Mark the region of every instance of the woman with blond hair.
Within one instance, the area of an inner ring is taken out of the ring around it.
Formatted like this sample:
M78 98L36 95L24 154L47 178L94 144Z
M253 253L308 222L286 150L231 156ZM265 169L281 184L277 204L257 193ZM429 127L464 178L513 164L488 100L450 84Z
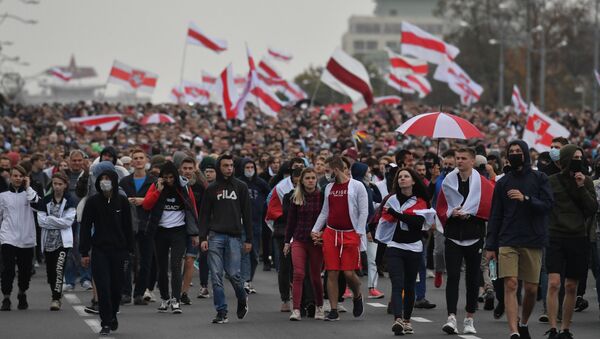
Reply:
M292 196L288 213L285 239L284 254L288 256L291 251L293 266L293 309L289 320L296 321L302 320L300 310L306 269L305 265L308 260L310 267L310 280L312 284L316 306L315 319L324 320L323 301L323 288L320 276L321 269L323 262L323 254L321 245L314 242L311 237L311 230L320 213L323 203L323 197L317 186L317 172L312 168L307 168L302 171L299 182Z

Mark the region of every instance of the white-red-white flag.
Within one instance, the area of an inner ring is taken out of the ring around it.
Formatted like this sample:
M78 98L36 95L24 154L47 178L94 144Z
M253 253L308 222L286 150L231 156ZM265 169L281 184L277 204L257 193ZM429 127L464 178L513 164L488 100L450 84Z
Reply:
M258 66L258 71L266 77L275 80L279 80L283 79L283 78L279 70L272 64L270 59L263 57L259 63Z
M252 88L250 97L248 101L253 103L258 106L259 110L265 114L269 116L276 117L284 105L284 104L270 88L262 81L258 80L257 84Z
M391 87L402 93L410 94L414 94L415 92L414 88L402 77L397 76L394 73L390 73L386 75L385 80L386 78L386 83Z
M230 63L221 73L216 86L216 92L222 107L222 115L227 120L231 120L236 119L243 120L245 116L243 110L236 110L236 104L238 101L238 95L235 87L234 80L233 69Z
M92 131L99 127L103 131L111 131L116 130L122 121L122 114L104 114L102 115L97 115L82 117L70 118L69 121L78 125L84 128L89 131Z
M401 47L402 54L407 54L428 62L439 64L443 62L446 57L450 58L452 61L459 53L459 49L453 45L449 44L414 25L404 22L402 24Z
M594 70L594 73L596 80L600 86L600 75L597 70Z
M557 137L563 137L568 138L570 134L569 130L553 119L543 113L532 103L530 103L528 117L523 136L523 140L527 143L530 148L534 148L539 152L549 151L553 139Z
M518 87L517 85L513 85L512 97L512 102L516 113L521 114L526 114L527 112L527 106L522 97Z
M350 97L353 103L353 111L358 112L374 103L372 88L370 82L369 75L365 67L357 60L353 58L338 47L329 60L321 76L321 81L336 91Z
M402 103L402 98L395 96L391 95L393 96L387 96L375 97L374 100L376 104L381 105L398 105Z
M470 105L478 101L483 91L482 86L472 80L468 74L455 62L445 57L445 61L438 66L434 74L434 79L439 81L448 83L449 88L459 96L463 105Z
M239 86L243 86L241 93L238 100L235 104L235 110L243 112L245 108L247 101L250 100L250 93L257 84L258 80L256 73L256 66L251 52L248 46L246 44L247 58L248 62L249 70L247 77L243 77L243 83L239 84L234 79L234 83Z
M226 50L228 46L227 41L217 38L206 35L199 27L192 22L190 22L187 33L187 42L194 45L203 46L216 52L219 53Z
M428 65L426 61L421 60L399 55L395 53L387 47L387 51L389 58L390 65L394 73L399 74L411 74L428 75Z
M294 102L302 100L307 99L308 97L307 93L295 83L292 81L283 80L283 84L278 87L282 94L286 96L289 100Z
M208 104L210 97L210 92L207 86L203 84L184 80L182 84L184 95L185 93L185 101L189 103L189 102L201 104Z
M186 101L185 94L181 88L180 86L173 86L169 94L169 99L174 102L181 104L185 102Z
M420 98L424 98L431 92L432 88L429 82L424 76L415 74L411 74L404 77L409 86L413 88L419 95Z
M158 76L157 74L139 69L134 68L125 64L115 60L111 69L108 82L120 85L129 89L142 92L152 93L156 87Z
M69 82L72 78L72 73L61 69L62 68L57 67L54 67L49 70L48 69L48 74L52 75L52 76L61 80L65 82Z
M209 85L215 85L217 81L217 77L216 77L209 73L203 70L201 72L201 77L202 83Z
M292 55L283 51L275 49L270 47L269 49L268 47L268 52L270 56L278 60L287 62L291 60L292 59Z

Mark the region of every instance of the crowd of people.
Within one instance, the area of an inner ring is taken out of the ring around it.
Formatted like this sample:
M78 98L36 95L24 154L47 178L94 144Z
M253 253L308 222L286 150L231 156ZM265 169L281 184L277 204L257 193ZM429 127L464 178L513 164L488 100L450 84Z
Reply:
M235 291L237 319L243 319L248 311L249 295L257 292L252 280L261 261L263 270L276 269L282 312L289 312L292 322L308 317L328 321L339 321L346 298L351 300L353 317L363 316L365 298L382 299L386 291L378 290L378 279L387 273L391 281L388 312L393 315L392 332L397 335L416 333L411 324L413 308L436 308L426 297L426 278L431 275L437 288L444 284L448 317L441 330L449 334L476 334L475 315L480 301L497 319L506 314L510 338L530 338L528 324L537 301L541 301L540 322L548 323L548 338L572 338L571 323L574 313L590 306L584 298L589 268L600 279L598 203L600 198L600 157L595 124L599 117L587 112L559 111L552 115L572 132L570 138L554 138L550 152L532 149L520 139L526 118L513 112L482 108L453 112L473 122L486 135L484 140L434 140L398 135L394 130L410 117L430 109L421 105L377 106L355 114L340 111L325 115L320 109L286 108L277 119L264 116L249 104L245 121L224 121L217 106L76 104L69 105L5 106L0 118L1 138L0 223L2 311L11 311L13 283L18 268L17 309L28 309L27 290L36 266L45 261L52 311L61 310L62 291L76 289L77 277L82 288L94 291L87 312L100 314L102 336L118 329L118 306L130 303L144 307L156 300L158 312L183 313L182 305L190 304L190 283L197 267L200 281L199 298L213 298L216 314L213 324L229 322L223 277L229 279ZM114 130L86 129L70 122L68 118L122 112L124 124ZM139 125L140 116L158 111L177 117L173 125ZM459 281L464 270L466 302L462 330L458 326ZM367 288L363 288L360 276L366 276ZM366 132L356 139L354 131ZM157 284L159 297L152 292Z

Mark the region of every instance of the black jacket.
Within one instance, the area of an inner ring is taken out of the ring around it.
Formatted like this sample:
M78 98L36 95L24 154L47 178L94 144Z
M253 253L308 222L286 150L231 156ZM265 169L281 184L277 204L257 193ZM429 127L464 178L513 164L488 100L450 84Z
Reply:
M496 183L493 196L491 212L488 225L486 244L486 250L496 250L501 246L511 246L535 248L541 248L546 245L548 234L548 217L553 205L553 194L547 176L543 173L532 169L528 146L525 142L519 140L509 143L507 150L514 144L520 145L524 155L524 165L522 171L510 171ZM515 188L525 195L529 197L528 201L521 202L517 200L508 199L507 191Z
M95 247L110 251L117 250L127 251L133 254L134 246L130 205L126 197L118 193L118 177L116 173L112 171L107 171L99 175L95 183L97 192L102 192L100 188L100 178L104 175L108 175L111 179L113 188L111 198L106 198L103 193L98 193L90 197L85 204L81 224L80 242L79 249L82 257L87 257L91 248Z
M219 159L216 165L217 179L209 185L205 191L205 195L202 200L201 209L199 213L200 237L201 240L206 240L209 231L226 234L233 236L241 236L243 230L245 230L246 238L246 243L252 243L253 234L252 229L251 203L248 188L245 183L237 179L232 176L227 179L224 178L220 170L220 165L221 159Z
M119 185L128 197L144 198L152 184L156 182L157 178L147 173L146 177L139 191L136 191L134 180L134 174L129 175L120 180ZM149 218L149 213L141 206L143 205L137 206L132 205L133 225L134 232L144 232L146 231Z

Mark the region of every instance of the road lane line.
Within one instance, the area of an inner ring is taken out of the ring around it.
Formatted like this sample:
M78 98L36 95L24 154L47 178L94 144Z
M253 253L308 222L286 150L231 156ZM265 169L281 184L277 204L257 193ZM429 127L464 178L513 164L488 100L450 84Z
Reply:
M367 303L367 305L369 305L373 307L384 308L385 308L388 306L380 303Z
M431 323L434 322L430 320L425 318L419 317L411 317L411 321L413 321L423 323Z
M85 306L79 305L72 305L73 308L79 316L86 317L91 315L87 313L85 311Z
M458 336L464 339L482 339L478 337L473 335L460 335Z
M101 326L99 320L95 319L84 319L85 323L91 328L94 333L99 333L100 329L101 331Z
M64 297L69 303L74 304L81 304L81 300L77 297L77 295L70 293L66 293L68 294L64 294Z

